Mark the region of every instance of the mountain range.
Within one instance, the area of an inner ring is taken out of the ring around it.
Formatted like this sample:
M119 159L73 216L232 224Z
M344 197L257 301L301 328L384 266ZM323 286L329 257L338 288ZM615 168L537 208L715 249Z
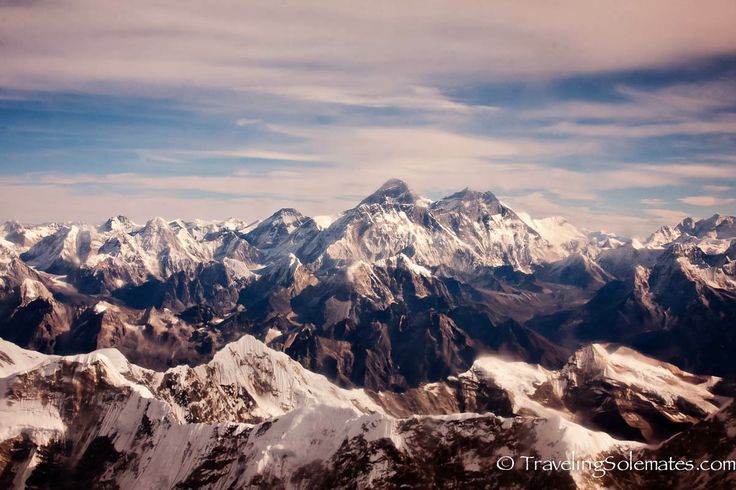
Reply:
M732 432L717 421L730 419L736 363L736 218L718 215L659 228L643 241L579 228L559 217L534 219L507 206L491 193L466 189L432 202L394 178L352 208L331 217L308 217L288 207L259 222L152 219L141 225L119 215L100 225L77 223L23 224L9 221L0 226L0 466L0 486L37 488L86 486L131 488L364 487L465 487L592 488L626 482L622 489L662 484L655 474L634 482L628 474L598 478L568 470L548 473L498 472L494 462L508 449L541 456L663 454L691 438L690 454L716 440L735 450ZM730 482L721 475L708 475L713 486Z

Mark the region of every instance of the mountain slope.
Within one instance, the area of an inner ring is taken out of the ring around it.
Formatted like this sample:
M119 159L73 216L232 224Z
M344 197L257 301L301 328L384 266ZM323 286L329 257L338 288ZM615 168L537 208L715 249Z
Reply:
M118 352L110 349L72 357L43 356L0 341L0 482L5 488L38 487L72 488L82 486L128 488L132 486L175 488L206 487L217 488L267 487L304 488L313 486L395 488L400 486L479 485L491 488L525 487L590 488L592 476L564 471L544 472L517 470L505 472L494 471L496 460L513 448L514 453L549 458L563 458L573 454L591 456L641 447L637 443L614 440L605 433L592 431L551 410L543 416L529 415L506 418L490 414L455 414L397 419L388 415L361 390L343 391L251 338L246 338L221 350L212 362L185 372L176 368L160 374L131 364ZM256 416L268 419L259 423L242 423ZM495 376L487 363L481 363L489 376Z
M610 341L626 343L648 354L695 372L731 376L736 373L731 353L736 344L736 334L732 327L736 322L736 265L733 247L720 254L707 254L695 244L674 243L659 253L652 267L635 266L633 274L625 279L611 281L599 290L592 299L580 308L534 319L527 325L552 340L567 345L573 345L577 342Z
M64 355L115 346L136 362L159 369L179 364L195 365L209 360L219 348L250 333L342 385L404 390L466 371L482 351L500 352L553 369L561 368L570 353L590 340L623 342L697 372L729 374L734 304L733 218L718 215L702 220L690 219L661 231L645 244L604 233L579 230L561 218L533 219L508 207L490 192L464 190L432 202L414 193L403 181L392 179L357 205L331 220L311 219L288 207L252 225L233 219L212 222L153 219L140 226L119 215L98 226L70 223L33 226L10 222L3 225L0 238L6 267L0 278L0 334L24 346Z

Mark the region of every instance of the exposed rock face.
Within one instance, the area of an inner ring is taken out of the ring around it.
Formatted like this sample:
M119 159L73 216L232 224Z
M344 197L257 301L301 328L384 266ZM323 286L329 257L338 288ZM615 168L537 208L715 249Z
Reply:
M736 368L731 353L736 346L736 337L732 327L736 322L736 268L731 247L719 254L707 254L696 245L675 243L662 251L651 267L636 266L630 276L608 282L582 307L548 316L536 318L527 325L556 342L569 345L581 341L613 341L627 344L653 356L692 371L727 376L736 375Z
M722 375L734 372L729 352L736 300L731 217L715 216L705 220L686 220L672 228L662 228L643 244L607 234L583 232L561 218L532 219L505 206L492 193L463 190L433 203L420 197L394 178L356 206L328 222L318 222L288 207L253 225L233 220L211 222L153 219L140 226L119 215L96 227L80 224L26 226L11 222L3 225L1 241L4 264L0 295L0 334L24 346L57 353L81 352L114 345L141 364L156 368L207 361L217 349L249 332L344 385L404 390L467 370L480 352L497 351L558 369L573 350L589 341L620 341L693 371ZM28 287L48 292L28 301ZM104 312L93 311L101 301L109 305Z
M459 375L460 381L469 380L482 387L484 399L494 401L491 410L495 413L547 416L553 411L568 419L605 432L621 439L644 441L651 443L659 442L691 426L717 411L728 400L718 394L719 378L693 375L682 371L672 365L646 357L628 348L609 344L591 344L575 352L561 370L551 371L540 366L493 356L480 357L469 372Z
M727 416L729 377L736 375L732 352L736 346L736 245L732 217L716 216L663 228L643 242L577 228L560 218L533 219L504 205L492 193L464 190L431 203L394 178L360 203L334 218L310 218L289 207L253 224L232 220L212 222L153 219L140 226L119 215L96 227L72 222L33 226L10 222L0 226L0 337L35 353L0 341L0 486L182 487L313 487L510 486L590 488L601 483L574 472L531 473L495 471L494 460L511 449L540 455L607 454L661 444L664 451L676 451L675 441L691 440L701 450L708 435L731 430L713 422ZM648 476L641 480L620 479L630 485L661 484L663 480ZM38 354L81 355L63 358Z
M557 262L549 263L539 267L536 276L541 280L558 284L566 284L576 286L585 289L591 288L598 289L613 279L613 276L606 271L590 258L580 254L572 254L566 258Z
M733 456L736 445L736 425L736 406L731 403L720 411L688 430L674 436L655 449L641 449L634 451L632 459L646 461L682 461L683 465L688 462L691 467L683 466L681 470L670 470L652 469L636 472L613 470L606 475L600 484L615 488L673 488L677 489L710 488L726 489L732 488L736 482L736 476L733 470ZM704 469L698 469L703 462L708 462ZM619 459L626 459L628 455Z
M630 351L594 345L575 354L565 369L555 374L536 366L496 358L480 359L472 371L440 384L424 386L425 400L446 401L447 414L405 417L391 412L397 394L370 394L360 390L344 390L249 336L220 350L210 363L193 368L179 367L158 373L129 363L118 351L110 349L72 357L47 356L0 341L0 413L0 480L4 487L111 487L154 486L170 488L316 487L349 488L356 485L377 488L449 486L591 488L592 476L568 471L497 471L495 460L509 454L561 459L575 451L579 456L614 455L643 447L635 441L618 440L589 428L555 400L549 382L561 387L563 399L573 384L578 388L593 379L605 379L641 396L643 383L653 383L652 374L667 379L670 390L696 404L715 397L709 390L716 380L695 377ZM636 359L648 368L641 384L630 375L638 368L624 370L617 356ZM506 416L483 413L458 413L450 386L457 389L468 411L507 410ZM697 438L712 418L693 416L697 423L692 430ZM649 399L663 409L665 400ZM420 404L410 410L422 413Z

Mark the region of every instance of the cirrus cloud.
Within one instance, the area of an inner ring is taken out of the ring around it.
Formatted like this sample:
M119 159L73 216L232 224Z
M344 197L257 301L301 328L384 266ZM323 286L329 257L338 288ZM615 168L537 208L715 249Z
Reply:
M704 195L700 196L689 196L678 199L684 203L689 205L706 207L721 206L735 204L736 202L736 198L726 198Z

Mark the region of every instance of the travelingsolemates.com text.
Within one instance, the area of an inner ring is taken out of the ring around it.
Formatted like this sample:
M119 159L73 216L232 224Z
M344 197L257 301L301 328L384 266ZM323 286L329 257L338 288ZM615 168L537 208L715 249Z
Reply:
M638 472L657 471L661 472L702 471L708 472L713 471L736 471L736 460L701 460L703 461L668 459L636 459L632 451L628 452L627 458L622 459L620 455L616 456L609 456L603 459L596 459L576 458L574 451L567 459L547 459L536 456L500 456L496 461L496 468L502 471L518 470L525 471L560 471L589 473L596 478L601 478L614 471L634 471Z

